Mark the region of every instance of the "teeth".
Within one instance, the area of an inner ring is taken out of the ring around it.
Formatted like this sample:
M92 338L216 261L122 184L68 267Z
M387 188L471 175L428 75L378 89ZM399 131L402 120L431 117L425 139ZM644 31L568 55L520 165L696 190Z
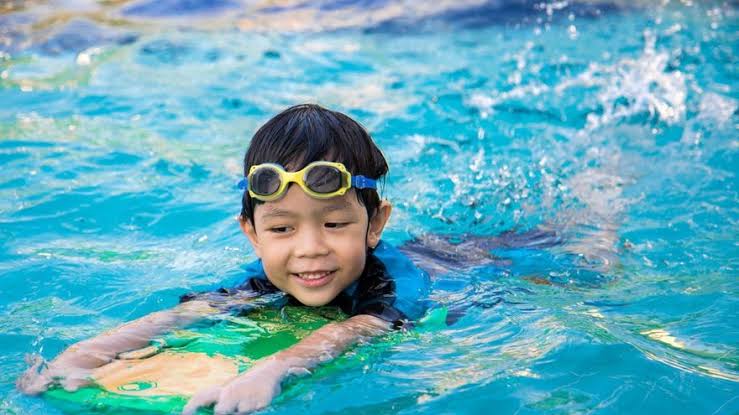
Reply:
M309 280L314 280L322 278L328 275L330 273L328 272L314 272L310 273L300 273L296 274L299 278Z

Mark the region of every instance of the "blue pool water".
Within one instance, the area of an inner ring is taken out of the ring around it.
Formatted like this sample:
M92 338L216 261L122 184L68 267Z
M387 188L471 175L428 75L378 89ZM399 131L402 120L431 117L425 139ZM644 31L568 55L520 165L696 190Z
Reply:
M315 102L352 114L369 129L392 165L383 194L396 206L386 239L396 244L427 234L453 235L459 242L539 228L555 230L566 242L551 248L493 251L501 260L439 276L433 295L438 302L469 307L468 313L448 329L415 334L371 361L337 373L292 382L270 413L494 413L509 414L638 413L739 414L739 278L738 111L739 25L736 2L625 2L440 1L424 6L381 1L303 2L184 1L94 2L79 0L50 3L9 2L0 18L0 413L58 413L50 403L17 393L13 385L29 352L52 358L71 343L175 303L182 293L237 278L254 255L235 223L241 197L235 189L243 151L256 128L279 110L299 102Z

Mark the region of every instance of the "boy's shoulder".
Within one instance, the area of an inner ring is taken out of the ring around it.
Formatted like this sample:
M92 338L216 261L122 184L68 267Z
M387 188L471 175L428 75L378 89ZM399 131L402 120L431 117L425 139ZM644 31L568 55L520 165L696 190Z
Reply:
M386 242L381 241L374 250L373 254L384 266L388 276L394 282L394 307L403 312L409 320L415 320L423 316L428 307L428 301L431 285L429 274L420 268L407 256L397 248Z

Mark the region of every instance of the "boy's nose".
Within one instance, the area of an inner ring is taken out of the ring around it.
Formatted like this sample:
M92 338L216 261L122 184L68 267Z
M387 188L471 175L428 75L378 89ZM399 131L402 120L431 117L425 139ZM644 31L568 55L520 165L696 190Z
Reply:
M329 249L324 237L320 231L312 229L304 229L300 232L300 236L296 242L296 246L294 249L295 255L299 257L314 257L327 255L329 253Z

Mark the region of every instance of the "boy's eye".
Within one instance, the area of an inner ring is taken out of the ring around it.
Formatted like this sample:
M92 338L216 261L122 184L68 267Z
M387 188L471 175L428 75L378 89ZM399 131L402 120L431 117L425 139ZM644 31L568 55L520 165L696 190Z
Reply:
M289 231L290 229L290 227L286 226L275 226L277 227L272 227L268 229L270 232L277 233L285 233Z
M349 223L343 222L327 222L325 225L325 227L330 228L341 228L347 225Z

